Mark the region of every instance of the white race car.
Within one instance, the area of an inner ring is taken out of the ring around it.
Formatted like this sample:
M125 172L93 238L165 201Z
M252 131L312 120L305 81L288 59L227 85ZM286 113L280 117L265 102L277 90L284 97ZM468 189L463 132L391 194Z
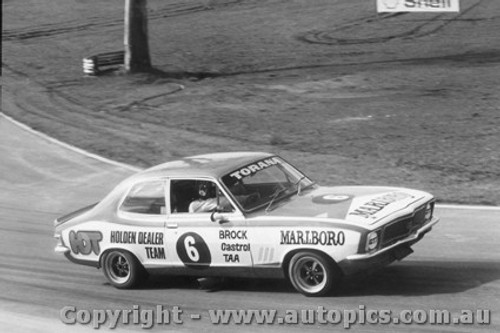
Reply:
M101 268L111 284L119 288L131 288L153 271L160 271L167 275L176 275L287 278L298 291L307 296L320 296L337 287L342 277L358 271L382 266L403 258L412 252L410 246L420 240L439 220L433 216L434 197L426 192L402 188L353 186L325 187L319 186L294 167L278 156L267 153L244 152L210 154L184 158L159 165L133 175L120 184L100 202L59 218L55 222L56 252L62 253L72 262Z

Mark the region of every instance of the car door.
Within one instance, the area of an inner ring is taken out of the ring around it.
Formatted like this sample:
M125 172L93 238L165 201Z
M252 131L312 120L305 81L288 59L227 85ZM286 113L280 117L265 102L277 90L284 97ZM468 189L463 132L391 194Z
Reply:
M169 253L175 253L169 265L191 269L198 269L200 273L204 270L220 270L235 273L235 268L252 268L252 260L249 241L247 237L247 230L244 217L220 186L215 179L203 178L171 178L169 183L170 209L166 224L166 237L169 241ZM208 182L213 188L212 198L205 196L202 187L204 182ZM194 211L195 207L200 207L204 205L208 208L204 211ZM215 206L219 206L218 210L223 212L215 212ZM199 194L203 193L203 199Z

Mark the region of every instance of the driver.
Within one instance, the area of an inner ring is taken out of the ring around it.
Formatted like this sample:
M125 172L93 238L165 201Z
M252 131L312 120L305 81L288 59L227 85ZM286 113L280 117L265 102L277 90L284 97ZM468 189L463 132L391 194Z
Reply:
M218 206L223 207L230 210L231 205L227 199L223 195L218 198L216 193L217 189L215 183L208 181L203 181L198 183L198 192L199 198L190 203L189 208L189 212L193 213L212 212L216 210Z

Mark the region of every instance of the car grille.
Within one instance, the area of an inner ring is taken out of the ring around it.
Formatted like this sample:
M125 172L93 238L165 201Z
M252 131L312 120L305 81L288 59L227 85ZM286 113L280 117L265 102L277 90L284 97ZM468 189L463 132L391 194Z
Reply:
M382 238L382 247L388 246L408 236L425 224L425 204L415 210L413 214L402 218L385 226L383 229Z

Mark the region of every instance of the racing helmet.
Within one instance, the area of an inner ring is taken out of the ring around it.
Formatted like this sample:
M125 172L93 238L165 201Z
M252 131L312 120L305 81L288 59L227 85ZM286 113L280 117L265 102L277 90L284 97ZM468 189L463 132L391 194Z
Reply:
M214 183L210 181L200 181L198 184L198 193L200 197L204 199L207 198L212 198L216 196L216 187Z

